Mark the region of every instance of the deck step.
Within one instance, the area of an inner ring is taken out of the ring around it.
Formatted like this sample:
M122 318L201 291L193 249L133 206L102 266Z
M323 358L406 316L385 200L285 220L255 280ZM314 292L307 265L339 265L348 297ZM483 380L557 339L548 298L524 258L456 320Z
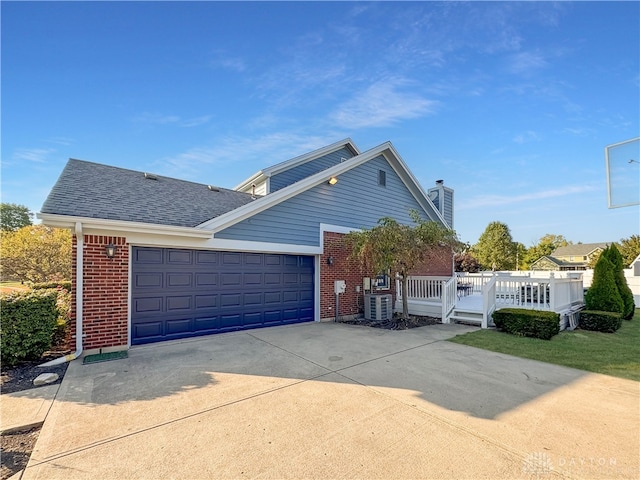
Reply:
M482 316L479 317L454 314L450 317L450 321L454 323L458 323L474 325L482 325Z

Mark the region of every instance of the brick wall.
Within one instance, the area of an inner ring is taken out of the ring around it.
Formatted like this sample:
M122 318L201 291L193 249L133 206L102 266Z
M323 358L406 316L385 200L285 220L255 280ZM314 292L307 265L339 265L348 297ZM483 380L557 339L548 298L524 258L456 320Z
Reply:
M108 347L127 345L128 341L128 292L129 248L124 237L84 235L83 318L83 346L84 350ZM75 326L77 306L75 299L77 268L77 242L74 236L73 241L72 286L71 343L70 348L75 351ZM112 260L106 257L105 246L111 242L118 247L115 256Z
M335 280L346 280L346 292L340 295L339 316L355 315L363 313L364 307L364 299L362 287L360 293L356 292L356 286L362 286L365 275L358 260L350 258L351 251L349 247L345 246L343 239L344 235L339 233L325 232L324 237L324 253L320 259L320 319L335 318L335 301L334 284ZM450 248L443 248L432 253L424 264L415 270L414 275L447 276L453 276L453 255ZM378 293L391 293L395 302L395 278L390 278L390 290L382 290ZM328 266L328 260L331 256L333 264Z
M453 253L449 247L445 247L433 251L422 265L414 270L413 275L432 276L447 276L449 277L453 275Z
M325 232L324 237L324 253L320 259L320 319L336 318L335 308L336 300L334 290L334 281L339 280L346 280L346 292L340 295L339 316L356 316L364 313L364 303L363 278L370 275L364 271L359 261L351 257L351 248L344 244L344 234ZM390 281L390 290L380 290L379 293L391 293L395 297L395 282L393 277ZM333 264L329 265L328 260L331 256ZM360 286L360 292L356 291L356 286Z

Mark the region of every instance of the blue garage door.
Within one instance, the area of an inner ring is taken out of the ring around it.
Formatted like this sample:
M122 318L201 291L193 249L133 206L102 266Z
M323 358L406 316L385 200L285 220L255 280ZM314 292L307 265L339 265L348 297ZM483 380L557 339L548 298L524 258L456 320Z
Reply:
M312 321L314 317L314 262L311 256L134 247L132 265L131 321L133 345L237 330Z

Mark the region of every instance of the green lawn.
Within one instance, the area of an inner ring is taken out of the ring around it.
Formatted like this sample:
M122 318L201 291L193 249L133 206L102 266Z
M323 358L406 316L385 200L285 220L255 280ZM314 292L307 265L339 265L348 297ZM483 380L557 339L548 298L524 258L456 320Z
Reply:
M564 331L555 336L550 341L516 336L494 330L481 330L453 337L450 341L483 349L599 373L633 380L640 381L640 309L636 309L634 317L631 321L624 320L620 329L615 333L601 333L582 330Z

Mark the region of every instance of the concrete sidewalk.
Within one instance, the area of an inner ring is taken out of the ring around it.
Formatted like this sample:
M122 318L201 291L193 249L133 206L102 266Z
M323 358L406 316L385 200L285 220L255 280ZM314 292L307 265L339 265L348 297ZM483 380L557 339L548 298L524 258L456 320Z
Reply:
M59 384L55 384L7 394L0 395L0 434L9 433L19 430L23 430L42 425L51 407L60 386Z
M442 341L475 328L458 325L439 325L403 331L390 331L331 323L311 323L293 326L254 330L132 348L127 359L89 365L72 362L44 425L23 479L374 478L638 478L640 383L507 356Z

